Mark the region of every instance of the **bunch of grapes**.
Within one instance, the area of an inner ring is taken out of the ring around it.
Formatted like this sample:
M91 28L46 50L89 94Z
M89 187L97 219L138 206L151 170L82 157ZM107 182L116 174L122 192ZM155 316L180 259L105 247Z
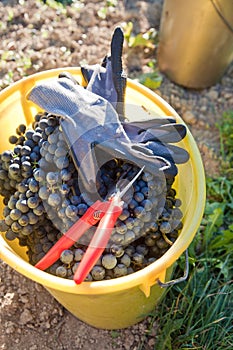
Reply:
M36 114L31 129L19 124L15 135L11 136L9 140L12 145L12 150L3 152L0 156L0 194L3 198L5 207L3 211L4 219L0 221L0 230L5 233L6 239L11 240L18 239L21 246L27 246L29 261L33 265L37 263L69 228L84 215L89 206L85 194L80 192L78 172L74 165L60 127L60 118L46 113ZM86 280L100 280L120 277L134 272L148 265L163 255L175 241L182 227L181 201L176 198L176 192L173 187L174 178L166 178L163 173L154 175L144 171L137 179L130 190L123 196L124 204L123 211L116 223L110 240L103 254L91 271ZM111 159L100 168L97 178L98 195L104 200L108 199L108 194L113 193L120 182L124 186L125 182L133 179L139 168L131 163L117 159ZM95 226L68 250L64 250L59 260L46 271L64 278L72 278L86 250L91 235L96 228Z

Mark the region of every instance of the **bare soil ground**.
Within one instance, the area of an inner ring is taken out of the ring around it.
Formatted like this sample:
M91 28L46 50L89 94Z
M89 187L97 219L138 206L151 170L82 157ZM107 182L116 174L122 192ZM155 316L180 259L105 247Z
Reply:
M27 75L40 71L58 67L79 66L82 61L91 64L100 62L109 49L112 32L116 26L129 21L133 21L135 33L144 32L151 27L158 29L162 6L162 1L158 0L142 1L117 1L114 8L107 7L106 18L100 18L100 14L106 6L104 1L93 0L76 2L76 7L67 6L66 11L53 8L44 4L40 1L29 0L25 1L9 0L0 2L0 51L1 59L0 82L1 89L19 79L26 73ZM109 350L113 349L124 350L137 350L147 333L151 318L147 317L143 322L127 329L116 331L98 330L87 325L75 318L59 304L54 299L43 287L25 278L0 261L0 350L7 350L56 350L82 349ZM219 83L210 88L199 91L189 90L174 84L164 77L161 87L157 91L185 120L196 140L202 155L207 174L218 174L218 134L215 128L215 124L221 117L223 112L233 107L232 87L233 77L233 67L230 67ZM135 77L148 70L147 64L152 54L142 50L126 51L124 57L129 77ZM154 348L156 332L158 325L154 324L152 332L143 345L143 349L149 350Z

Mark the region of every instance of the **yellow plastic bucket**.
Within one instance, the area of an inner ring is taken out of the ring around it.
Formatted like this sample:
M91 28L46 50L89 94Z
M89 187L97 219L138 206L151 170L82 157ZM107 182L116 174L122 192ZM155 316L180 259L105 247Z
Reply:
M43 285L64 307L81 320L97 328L114 329L125 328L142 320L155 306L161 297L164 291L157 283L158 278L163 282L171 277L172 269L175 262L191 243L200 223L203 213L205 201L205 177L201 158L194 140L188 129L187 135L182 142L190 154L190 162L179 167L179 174L176 180L176 187L178 196L182 201L183 205L182 209L184 213L183 228L177 240L161 258L147 267L130 275L109 280L90 282L84 282L80 285L76 285L74 281L56 277L40 270L28 263L25 248L20 247L16 241L8 242L4 239L4 233L0 238L0 258L17 271L32 280ZM60 72L66 70L70 72L81 82L80 68L63 68L38 73L17 82L0 93L0 128L1 138L0 151L11 149L7 138L14 133L17 126L22 123L30 124L37 110L35 106L26 100L27 92L39 81L57 77ZM178 122L184 123L177 114L162 98L143 86L128 79L126 95L127 106L126 111L127 117L131 112L134 105L142 106L160 116L175 116ZM0 213L2 213L3 205L1 204Z

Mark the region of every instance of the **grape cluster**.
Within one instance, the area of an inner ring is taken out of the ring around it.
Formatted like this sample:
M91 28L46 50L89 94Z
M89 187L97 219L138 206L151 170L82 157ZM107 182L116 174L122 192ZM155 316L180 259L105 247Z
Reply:
M89 206L85 198L85 194L80 192L78 173L74 165L60 127L60 118L46 113L36 114L31 129L21 124L16 130L16 135L10 136L9 141L12 145L12 150L3 152L0 156L0 194L3 198L5 207L3 211L4 219L0 221L0 231L4 232L8 240L18 239L21 246L27 246L29 263L36 264L67 230L85 213ZM129 274L143 268L163 255L175 241L182 227L181 201L176 198L176 192L173 187L174 178L166 178L163 173L153 175L144 171L137 179L123 198L124 204L123 210L115 225L111 238L103 254L91 271L86 280L98 280L115 278ZM136 166L118 159L112 159L101 167L97 176L98 195L105 201L115 190L117 185L121 190L136 175L139 170ZM65 278L72 278L85 252L91 236L94 228L88 232L68 250L64 250L59 260L48 269L49 273Z
M35 118L33 128L27 130L25 125L19 125L16 131L16 135L10 136L9 141L13 145L13 150L3 152L0 157L0 193L4 198L5 207L3 212L5 219L1 223L1 230L6 230L6 238L10 240L18 238L21 245L26 245L27 238L34 230L38 230L46 218L46 214L42 203L38 195L39 185L34 176L34 172L40 159L40 142L42 138L42 132L38 122L41 116L38 114Z
M78 183L78 174L69 155L69 151L59 127L59 117L56 120L58 124L54 125L54 129L52 133L48 135L44 135L43 142L40 150L41 158L39 162L39 168L34 175L37 179L39 183L39 190L38 195L42 201L48 217L52 222L54 226L64 233L84 214L88 207L82 197L79 190Z

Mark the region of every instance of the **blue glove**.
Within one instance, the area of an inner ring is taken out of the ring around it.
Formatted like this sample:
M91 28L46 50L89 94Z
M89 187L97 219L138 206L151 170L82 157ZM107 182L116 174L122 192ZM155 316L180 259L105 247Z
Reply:
M111 43L111 56L106 56L103 61L101 65L86 65L81 67L81 71L84 79L87 85L87 89L98 95L102 96L104 98L113 105L117 112L121 121L124 120L124 116L125 112L124 110L125 96L126 82L127 78L123 70L122 63L122 52L123 48L124 36L122 29L119 27L117 27L114 32Z
M154 173L171 168L171 161L161 156L156 154L142 143L132 142L125 131L123 125L120 123L118 115L111 103L99 96L85 89L71 80L66 78L59 78L40 83L31 90L27 98L35 103L47 112L61 117L61 127L68 145L70 149L73 160L86 190L92 192L96 192L96 177L100 166L110 159L115 158L123 159L138 165L141 169L145 164L145 170ZM97 161L95 154L96 146L99 150L104 151L105 157Z
M153 174L163 171L166 177L174 177L177 173L176 163L185 163L190 157L185 149L169 144L181 141L186 136L186 127L181 124L177 124L174 118L170 117L165 119L159 118L137 122L126 122L124 115L124 110L126 78L122 68L122 50L124 37L121 28L115 28L111 44L111 56L104 59L102 65L87 66L80 69L87 84L86 90L80 86L68 72L61 73L58 79L53 79L39 84L29 93L28 98L47 112L61 117L61 127L70 150L73 160L86 191L93 193L96 192L96 182L98 170L104 163L113 158L122 159L137 165L141 168L145 165L145 169Z
M118 26L114 32L111 44L111 56L104 59L102 65L94 65L81 67L81 71L84 79L87 85L87 89L108 100L114 107L118 113L119 118L128 137L135 144L134 146L144 143L143 147L145 153L145 147L152 151L154 155L161 156L170 161L172 165L164 171L167 176L175 176L177 172L175 164L184 163L189 159L188 152L181 148L169 145L169 143L173 143L181 141L186 136L186 127L181 124L176 124L176 120L170 117L165 119L160 118L138 122L126 122L125 117L125 110L124 106L125 100L126 76L123 70L122 63L122 53L124 37L122 30Z

